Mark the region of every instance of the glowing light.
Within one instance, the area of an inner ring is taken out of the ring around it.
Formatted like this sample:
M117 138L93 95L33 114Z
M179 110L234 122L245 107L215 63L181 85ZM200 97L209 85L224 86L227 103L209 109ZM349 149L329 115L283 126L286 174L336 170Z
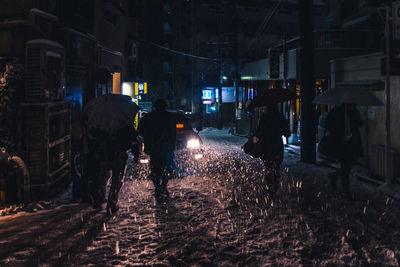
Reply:
M210 90L203 90L203 97L201 98L206 99L207 99L207 100L212 98L212 91Z
M196 154L195 157L195 159L199 159L203 158L203 155L201 154Z
M200 145L200 143L199 139L190 139L187 143L187 148L191 149L198 148Z
M283 134L282 136L282 140L284 145L288 144L287 143L287 139Z
M222 79L227 80L227 77L225 76L222 77L224 78Z
M142 164L148 164L149 163L149 159L141 159L138 161Z
M184 128L184 124L176 124L176 129L183 129Z
M122 93L123 95L127 95L132 97L133 95L133 83L131 82L125 82L123 83L122 84Z

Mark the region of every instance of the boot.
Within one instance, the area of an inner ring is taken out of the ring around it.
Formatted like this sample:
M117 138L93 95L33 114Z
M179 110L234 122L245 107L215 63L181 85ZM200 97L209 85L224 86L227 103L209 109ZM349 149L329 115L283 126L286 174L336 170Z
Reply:
M339 175L337 171L334 172L330 173L329 172L330 183L330 187L332 192L336 192L337 190L337 179L338 175Z

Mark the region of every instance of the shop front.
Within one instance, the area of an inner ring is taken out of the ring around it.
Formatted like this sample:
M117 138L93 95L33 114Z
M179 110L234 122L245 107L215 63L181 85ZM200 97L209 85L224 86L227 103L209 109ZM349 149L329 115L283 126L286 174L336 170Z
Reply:
M235 87L222 87L222 97L220 97L218 92L218 87L202 87L202 98L203 112L202 114L204 126L209 127L217 127L218 119L218 105L219 101L222 101L221 115L224 128L225 127L232 127L235 122L235 102L236 100ZM239 88L239 92L243 89Z

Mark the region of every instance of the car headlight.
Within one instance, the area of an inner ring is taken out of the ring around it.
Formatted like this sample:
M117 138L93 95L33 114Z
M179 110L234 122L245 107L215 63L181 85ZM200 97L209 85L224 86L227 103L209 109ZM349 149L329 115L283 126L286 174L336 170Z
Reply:
M187 148L192 149L198 148L200 146L200 142L199 139L190 139L187 143Z
M148 164L149 163L149 159L141 159L138 161L142 164Z

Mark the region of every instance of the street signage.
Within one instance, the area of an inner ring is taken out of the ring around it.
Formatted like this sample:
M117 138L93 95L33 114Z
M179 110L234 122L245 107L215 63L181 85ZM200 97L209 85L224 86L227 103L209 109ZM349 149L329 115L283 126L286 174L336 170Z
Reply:
M203 100L211 100L212 98L212 91L210 90L203 90Z
M147 94L147 82L135 82L135 96L140 95Z
M397 1L392 3L392 12L393 30L393 39L396 40L400 40L400 1Z

